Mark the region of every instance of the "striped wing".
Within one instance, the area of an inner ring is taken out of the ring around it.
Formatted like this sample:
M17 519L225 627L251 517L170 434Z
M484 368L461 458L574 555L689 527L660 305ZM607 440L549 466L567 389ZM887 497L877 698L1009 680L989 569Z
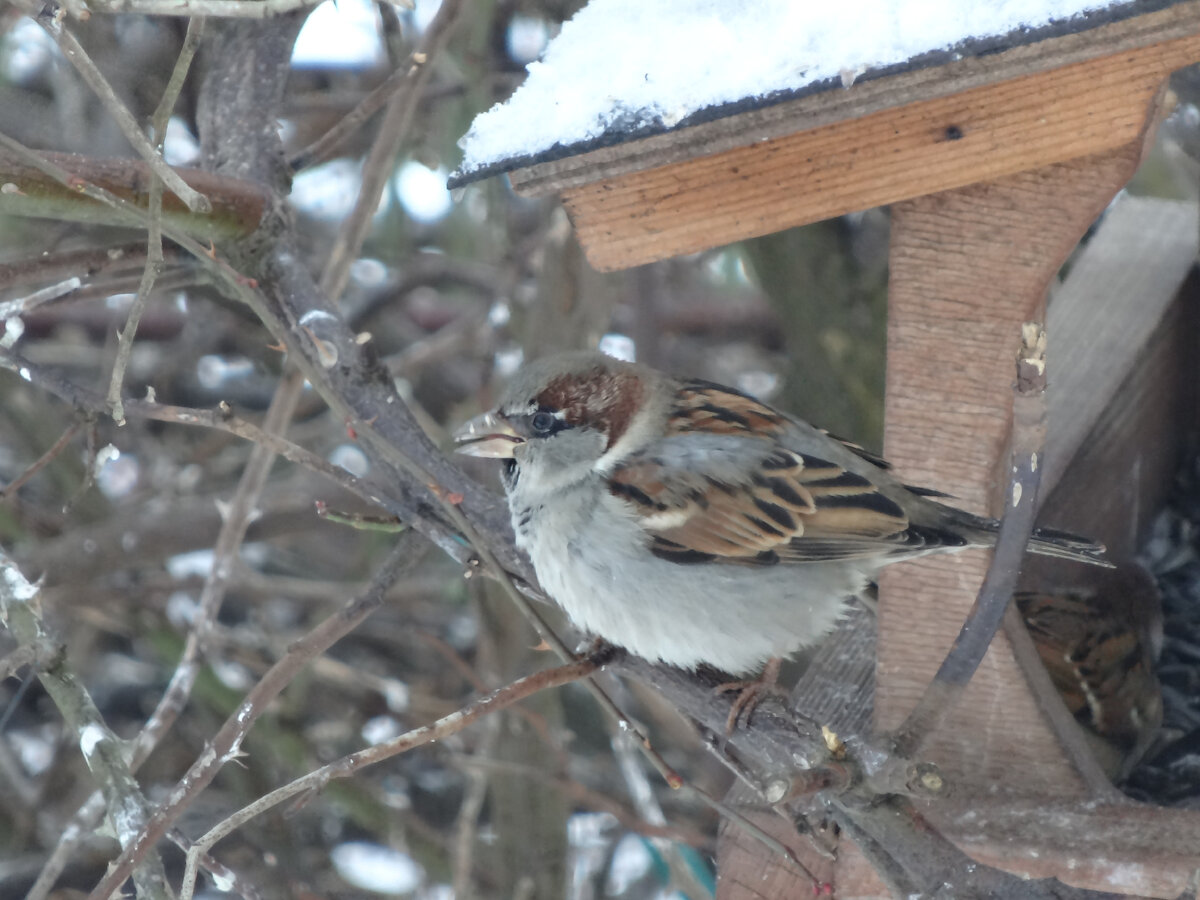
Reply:
M784 445L789 423L780 413L745 395L702 382L688 382L679 393L671 413L668 436L620 466L610 476L610 491L628 502L652 537L652 552L676 562L722 561L755 564L856 558L909 550L925 542L910 526L903 509L865 477L834 463Z

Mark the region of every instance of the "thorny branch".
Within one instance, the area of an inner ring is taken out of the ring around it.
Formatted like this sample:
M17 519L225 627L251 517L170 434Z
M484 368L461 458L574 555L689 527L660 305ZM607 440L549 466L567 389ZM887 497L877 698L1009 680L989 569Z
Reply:
M222 18L267 19L317 5L321 0L85 0L64 0L63 5L74 17L85 18L92 13L115 14L124 13L188 17L208 16Z
M162 242L162 197L163 181L157 167L152 164L148 206L147 256L142 278L118 341L118 348L111 375L107 399L114 421L123 425L124 415L121 400L121 391L136 332L151 291L164 266ZM164 93L152 118L153 150L155 158L161 160L167 126L203 32L204 18L194 18L189 23L182 47ZM207 209L201 211L211 211L211 204L206 200Z
M51 663L38 671L38 677L76 737L89 768L95 775L104 797L108 818L122 846L128 846L147 820L149 806L130 770L123 744L107 725L89 694L69 667L63 653L57 653ZM35 656L46 656L41 649L48 639L37 608L37 588L26 579L4 551L0 548L0 620L22 646L29 648ZM132 874L140 894L148 898L171 898L171 894L161 859L155 851L146 856Z
M53 9L19 2L39 25L53 38L66 58L71 62L99 99L136 152L143 158L157 177L194 213L209 213L212 205L205 196L191 188L163 159L160 153L148 140L128 109L117 97L107 80L76 38L53 14ZM175 91L176 97L183 81L181 75Z
M361 769L430 742L442 740L487 715L505 708L539 691L576 681L590 674L603 665L609 651L605 650L604 655L588 657L550 669L545 669L485 695L462 709L422 727L332 762L273 791L221 823L195 842L188 856L188 868L181 891L181 900L188 900L194 887L196 870L195 855L208 850L211 846L250 819L294 797L311 795L321 790L331 780L350 776Z

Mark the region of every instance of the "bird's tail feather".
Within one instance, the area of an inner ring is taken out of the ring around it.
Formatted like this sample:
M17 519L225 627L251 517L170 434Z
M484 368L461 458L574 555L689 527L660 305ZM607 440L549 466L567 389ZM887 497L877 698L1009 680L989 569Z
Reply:
M1081 562L1108 568L1116 568L1105 556L1105 547L1101 544L1068 532L1047 528L1036 528L1032 533L1028 547L1029 551L1041 555Z
M1102 544L1069 532L1051 528L1034 528L1027 546L1027 552L1109 568L1116 568L1105 556L1105 548ZM943 512L949 510L960 532L966 536L969 543L978 546L994 546L1000 524L998 520L976 516L956 508L938 504Z

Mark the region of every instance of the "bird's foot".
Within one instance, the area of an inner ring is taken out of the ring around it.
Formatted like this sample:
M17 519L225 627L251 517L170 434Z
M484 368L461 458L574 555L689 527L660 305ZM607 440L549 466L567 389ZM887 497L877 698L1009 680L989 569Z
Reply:
M737 696L734 700L726 722L726 736L732 735L739 723L748 726L754 712L763 701L769 698L774 698L785 704L786 709L787 692L777 684L782 659L772 657L766 664L761 674L755 679L723 683L714 688L714 692L719 693L737 692Z

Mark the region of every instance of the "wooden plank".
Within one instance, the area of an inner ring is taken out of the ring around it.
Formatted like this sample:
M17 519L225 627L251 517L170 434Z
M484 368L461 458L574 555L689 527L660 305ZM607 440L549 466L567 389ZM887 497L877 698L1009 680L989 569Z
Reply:
M859 81L847 88L835 88L649 137L628 141L559 159L516 169L509 174L514 191L524 196L540 196L635 172L667 165L848 120L859 119L882 110L957 94L971 89L1109 55L1125 53L1197 33L1200 0L1191 0L1124 20L991 53L913 69L877 79Z
M1124 196L1107 211L1101 227L1081 253L1061 287L1053 292L1047 315L1049 376L1048 395L1048 420L1043 485L1055 486L1087 435L1107 407L1144 349L1195 262L1200 240L1200 208L1194 203Z
M810 881L804 878L786 861L739 825L722 817L718 830L718 842L716 900L809 900L817 895ZM820 852L811 836L799 833L794 825L778 812L766 806L755 790L738 781L726 795L724 802L741 813L789 849L795 858L821 883L834 883L835 860L829 858L829 851ZM838 843L833 835L822 835L832 846Z
M1195 16L1195 32L1179 39L902 106L794 134L564 190L563 199L592 266L602 270L620 269L846 213L960 187L1120 147L1137 138L1144 128L1145 114L1169 71L1200 58L1200 17Z
M957 811L945 807L926 810L931 820L965 852L981 862L1034 878L1054 877L1072 886L1137 896L1168 898L1184 897L1189 879L1197 867L1197 849L1200 845L1200 812L1135 804L1101 807L1090 804L1054 803L1043 797L1024 802L991 802L983 810L976 803L960 806Z
M905 480L949 491L962 507L979 512L991 510L1003 481L995 477L997 462L1006 445L1010 424L1013 359L1021 321L1040 317L1045 288L1083 232L1133 172L1144 150L1140 139L1116 151L907 202L893 209L885 451ZM934 736L922 755L938 763L952 783L964 788L1064 795L1082 794L1083 784L1065 759L1024 683L1003 635L999 635L944 729ZM875 721L880 730L895 728L915 703L954 638L987 568L987 554L974 551L953 556L936 556L887 570L882 577Z
M1164 311L1153 334L1144 343L1136 365L1080 445L1043 505L1042 519L1090 533L1106 543L1113 558L1130 558L1148 535L1152 521L1171 495L1176 473L1200 436L1200 359L1195 351L1200 345L1200 277L1193 271L1176 301ZM1053 574L1039 561L1026 569L1053 584Z
M867 734L870 728L874 674L876 634L874 614L858 604L851 607L832 635L820 645L791 696L792 707L840 734ZM723 819L717 835L717 900L787 900L813 897L813 889L789 864L743 829ZM845 850L832 832L819 836L825 845L838 847L836 861L818 850L814 837L798 833L794 826L772 810L766 809L757 792L738 781L725 796L724 802L745 814L787 846L816 878L841 885Z

